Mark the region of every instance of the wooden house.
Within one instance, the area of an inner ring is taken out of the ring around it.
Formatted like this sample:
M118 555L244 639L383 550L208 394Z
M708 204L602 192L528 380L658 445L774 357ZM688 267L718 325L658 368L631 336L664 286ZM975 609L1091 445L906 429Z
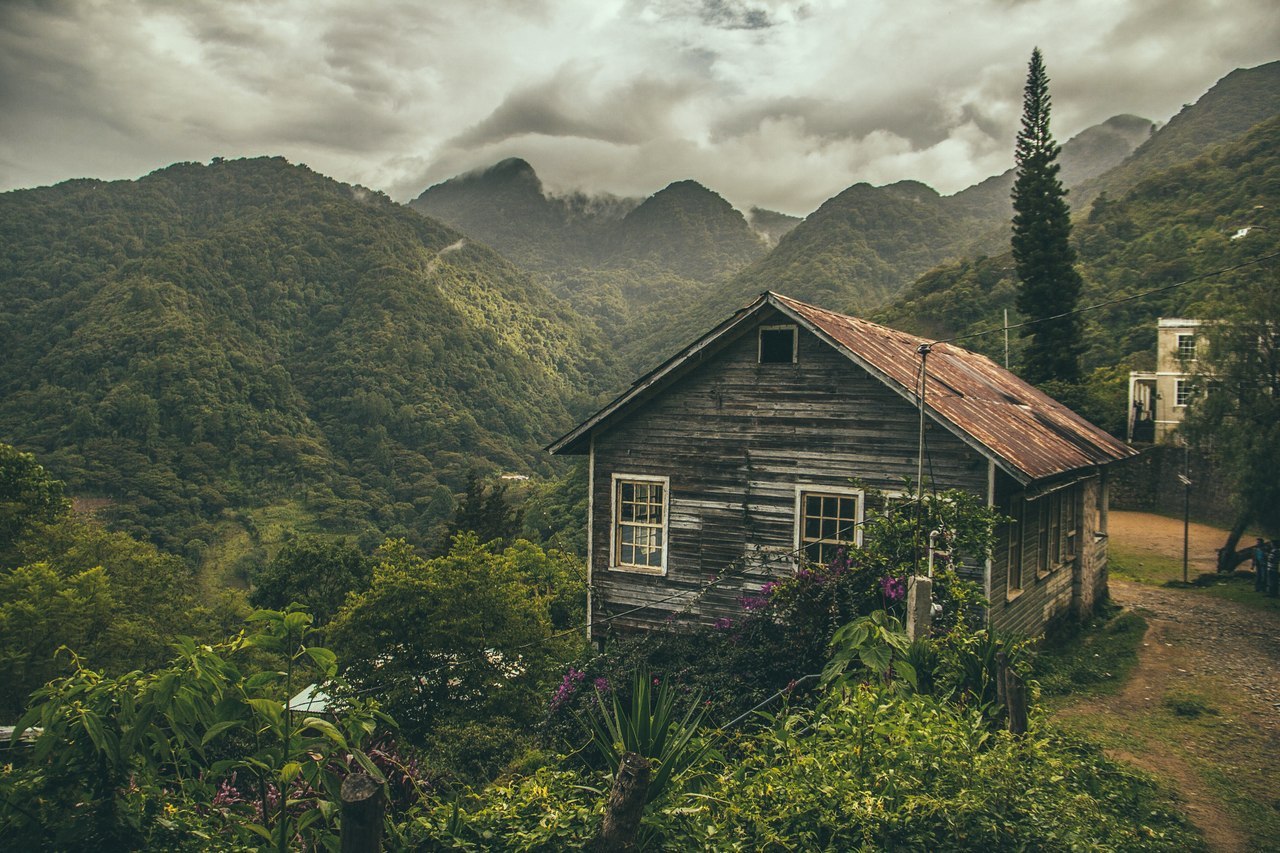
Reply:
M590 487L588 527L591 617L598 637L605 625L639 628L678 618L705 622L742 613L740 599L770 578L797 570L800 555L824 560L834 542L858 545L868 489L891 494L916 477L921 421L918 393L923 339L767 292L654 370L547 449L553 453L588 455ZM932 487L967 489L1012 518L985 565L976 567L988 599L991 626L1033 634L1058 614L1089 612L1106 587L1106 466L1137 452L986 358L951 344L932 344L928 351L923 411L929 463L924 475Z

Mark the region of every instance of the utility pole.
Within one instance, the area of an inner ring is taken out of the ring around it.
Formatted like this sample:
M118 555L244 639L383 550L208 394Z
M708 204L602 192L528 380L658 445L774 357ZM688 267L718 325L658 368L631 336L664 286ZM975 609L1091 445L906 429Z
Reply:
M1009 331L1008 310L1006 307L1003 312L1004 322L1004 367L1007 371L1009 367Z
M1188 557L1189 553L1189 505L1192 482L1189 476L1189 445L1184 443L1184 461L1183 472L1178 475L1178 479L1184 486L1184 531L1183 554L1183 567L1184 583L1189 583Z

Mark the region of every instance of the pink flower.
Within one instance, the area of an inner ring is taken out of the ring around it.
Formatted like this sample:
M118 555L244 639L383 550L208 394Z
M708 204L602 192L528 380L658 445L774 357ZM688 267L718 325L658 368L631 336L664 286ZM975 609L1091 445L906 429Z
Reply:
M880 581L883 595L887 602L895 602L904 598L906 591L905 580L890 575L885 575Z

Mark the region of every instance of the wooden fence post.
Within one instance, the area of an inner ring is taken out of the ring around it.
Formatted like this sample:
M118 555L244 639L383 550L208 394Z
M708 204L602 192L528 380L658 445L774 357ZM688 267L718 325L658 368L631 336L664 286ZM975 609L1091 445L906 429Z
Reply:
M651 764L647 759L635 753L628 752L623 755L609 795L600 831L595 840L592 849L598 853L610 853L635 850L635 839L643 813L650 776Z
M380 853L382 837L384 802L383 787L366 774L353 772L344 779L340 788L341 810L340 849L343 853Z
M1008 670L1006 674L1006 691L1009 722L1009 729L1012 734L1019 735L1025 734L1027 730L1027 712L1026 689L1023 679L1014 671Z

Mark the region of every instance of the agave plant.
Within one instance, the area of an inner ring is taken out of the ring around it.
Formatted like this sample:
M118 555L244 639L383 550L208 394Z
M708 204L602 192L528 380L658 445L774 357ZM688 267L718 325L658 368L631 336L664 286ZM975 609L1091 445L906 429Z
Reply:
M593 709L581 718L592 735L592 743L600 752L612 772L616 774L623 755L629 752L636 753L656 764L656 771L650 779L645 802L652 802L664 793L672 781L693 767L712 752L713 741L707 737L698 737L705 713L698 694L694 695L682 716L677 716L676 694L669 683L652 678L646 669L636 669L629 702L624 702L615 690L607 697L597 689L597 701Z

